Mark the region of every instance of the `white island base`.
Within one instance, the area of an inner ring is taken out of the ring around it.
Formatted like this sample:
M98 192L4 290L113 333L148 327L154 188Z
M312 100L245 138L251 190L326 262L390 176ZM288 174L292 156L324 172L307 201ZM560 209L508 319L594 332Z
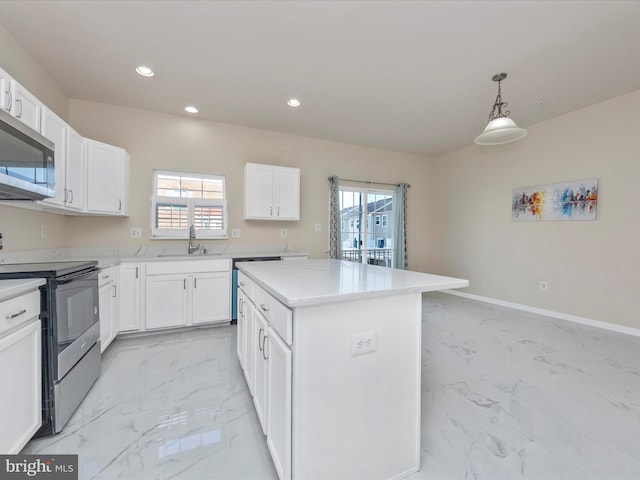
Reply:
M293 393L293 478L347 478L351 479L400 478L420 469L420 427L421 293L358 300L343 303L295 309L293 383L295 387ZM358 336L375 339L375 350L356 356L351 352L358 351Z
M337 261L313 260L282 264L276 261L241 265L238 328L238 355L243 366L277 471L281 479L392 479L404 477L420 469L421 312L423 291L467 286L469 282L463 280ZM266 380L260 380L263 367Z

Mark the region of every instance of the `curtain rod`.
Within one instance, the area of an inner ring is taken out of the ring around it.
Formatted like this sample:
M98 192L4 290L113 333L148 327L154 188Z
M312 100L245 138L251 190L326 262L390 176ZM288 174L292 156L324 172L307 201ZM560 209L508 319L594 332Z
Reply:
M392 183L378 182L374 182L366 180L358 180L339 178L338 176L338 180L342 181L358 183L369 184L380 185L397 186L400 184L398 183ZM409 184L407 184L407 188L409 188L412 186Z

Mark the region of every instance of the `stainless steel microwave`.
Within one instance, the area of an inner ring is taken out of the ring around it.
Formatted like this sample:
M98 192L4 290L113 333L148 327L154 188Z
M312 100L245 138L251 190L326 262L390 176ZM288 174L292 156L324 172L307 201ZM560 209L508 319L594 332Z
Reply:
M53 143L0 108L0 200L37 200L55 196L54 144Z

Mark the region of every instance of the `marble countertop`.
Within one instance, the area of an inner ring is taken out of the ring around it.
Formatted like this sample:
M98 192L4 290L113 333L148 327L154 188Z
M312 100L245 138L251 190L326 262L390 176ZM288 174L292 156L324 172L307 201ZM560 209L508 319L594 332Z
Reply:
M305 252L298 252L290 245L241 246L233 247L226 246L214 247L207 246L207 253L187 254L185 246L177 246L119 247L71 248L51 249L8 253L2 252L0 256L0 263L21 263L63 261L98 261L98 267L102 269L118 265L123 262L146 262L179 261L187 260L192 261L218 259L235 259L255 257L305 257L309 254Z
M20 295L36 289L45 283L45 279L37 278L36 279L0 280L0 301Z
M292 308L311 305L337 302L382 295L396 295L468 287L468 280L416 272L343 261L324 260L307 260L291 262L256 262L239 264L238 268L284 304Z

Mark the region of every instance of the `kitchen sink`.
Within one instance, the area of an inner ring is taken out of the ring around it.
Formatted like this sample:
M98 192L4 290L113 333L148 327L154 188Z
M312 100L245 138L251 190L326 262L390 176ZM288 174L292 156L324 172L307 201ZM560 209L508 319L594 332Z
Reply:
M203 252L199 253L187 254L188 253L180 254L160 254L156 256L159 258L191 258L200 257L217 256L221 256L223 253L215 252Z

